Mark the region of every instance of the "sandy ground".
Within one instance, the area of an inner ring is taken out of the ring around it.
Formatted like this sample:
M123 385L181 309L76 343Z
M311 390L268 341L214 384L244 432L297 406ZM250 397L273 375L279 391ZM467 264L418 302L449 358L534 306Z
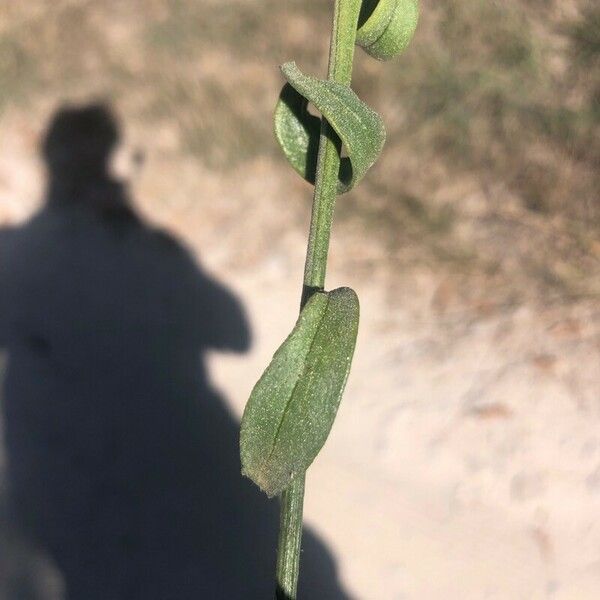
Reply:
M549 306L521 304L501 308L464 305L459 299L458 280L438 269L413 269L397 272L382 259L376 232L358 229L344 222L334 231L328 286L349 285L356 289L361 300L361 327L353 371L332 436L309 472L305 516L336 556L346 589L359 600L428 600L531 599L592 600L600 597L600 369L600 309L593 299ZM169 130L154 132L152 142L134 130L117 164L123 172L129 171L128 149L147 142L152 149L143 172L130 176L140 211L149 219L180 236L197 255L204 267L235 291L245 305L254 331L252 352L242 357L215 355L210 358L211 377L239 416L254 382L295 321L302 271L310 189L283 166L264 158L243 165L232 177L201 169L197 162L172 158ZM0 154L0 224L19 223L34 209L41 185L39 165L32 159L39 132L17 112L4 117Z
M487 279L466 278L445 263L409 265L405 261L392 262L375 226L363 227L354 219L337 219L332 246L327 287L349 285L357 291L361 301L361 326L354 366L332 435L308 474L305 517L335 555L346 590L358 600L595 600L600 597L600 309L597 296L545 300L537 294L517 293L517 301L506 302L510 290L487 289ZM310 189L279 158L253 158L226 172L203 167L197 158L182 156L180 133L165 120L147 125L129 118L148 84L142 77L139 87L117 107L125 115L126 142L116 162L118 171L129 176L139 211L150 221L170 230L188 245L205 268L237 294L245 306L255 335L251 351L243 356L211 355L209 373L238 416L254 383L296 320L309 214ZM44 183L35 155L41 129L59 100L43 88L31 105L14 103L0 115L0 226L22 223L35 210ZM494 229L488 206L470 187L443 175L450 192L437 194L443 199L460 197L455 231L476 248L489 247L499 261L507 257L518 263L533 231L544 218L527 213L529 229L522 227L525 210L511 212L504 232ZM61 595L55 572L11 528L0 508L0 600L7 600L8 580L36 575L39 585L28 600L59 600ZM271 63L237 70L216 50L188 68L209 77L221 68L234 90L240 79L251 91L239 108L246 123L259 105L267 115L281 83ZM109 51L134 72L144 56L130 47L138 14L113 20L113 10L95 29L111 33ZM86 68L86 89L105 89L93 60ZM45 2L28 2L5 11L47 11ZM141 172L133 167L131 156L140 147L147 157ZM395 169L405 177L391 153L383 155L381 169ZM287 34L305 39L301 19ZM62 66L66 58L59 53L50 66ZM19 25L14 15L0 26ZM515 208L502 199L502 210ZM199 114L202 126L211 118Z
M595 519L600 509L600 438L598 434L599 383L598 312L585 305L541 311L525 306L484 317L463 312L435 310L446 284L430 273L414 273L390 292L385 275L353 276L352 261L343 257L343 249L367 243L341 232L334 247L331 287L344 283L356 287L362 302L361 330L355 364L335 429L326 447L310 471L306 516L336 552L347 588L360 599L423 599L536 598L593 599L600 594L600 531ZM223 273L245 301L256 330L256 347L248 360L214 358L213 375L239 414L254 380L292 324L301 268L302 238L293 229L277 241L284 249L268 252L249 274L225 269L225 261L211 262L210 252L204 255L215 271Z

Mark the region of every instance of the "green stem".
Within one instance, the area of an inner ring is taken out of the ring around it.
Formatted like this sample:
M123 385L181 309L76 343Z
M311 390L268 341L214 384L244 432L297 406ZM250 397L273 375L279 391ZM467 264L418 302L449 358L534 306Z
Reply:
M301 307L315 291L324 289L327 261L340 164L341 142L327 121L323 118L322 123L310 228L306 258ZM277 566L277 600L296 600L301 546L305 474L297 477L282 494ZM328 79L350 86L351 81L357 26L362 0L336 0L329 58Z
M305 477L303 473L292 481L290 486L282 493L281 500L280 525L279 533L277 563L277 600L295 600L299 571L299 560L301 549L303 506L305 483Z
M340 140L324 118L322 123L310 228L304 276L304 301L310 296L310 290L324 289L327 260L331 228L335 203L340 162ZM328 79L349 86L351 82L357 25L362 0L336 0L329 60Z

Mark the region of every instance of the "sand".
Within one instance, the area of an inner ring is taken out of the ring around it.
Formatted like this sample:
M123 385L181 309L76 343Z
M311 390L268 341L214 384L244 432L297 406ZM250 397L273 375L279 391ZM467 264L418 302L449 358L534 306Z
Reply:
M308 473L305 519L333 551L347 592L359 600L439 600L519 599L594 600L600 596L600 312L594 299L551 305L525 302L497 307L463 305L456 289L461 281L440 269L420 267L398 270L382 259L376 231L361 230L345 222L335 228L327 287L349 285L358 292L363 312L354 366L332 435ZM195 161L170 158L167 134L132 132L130 147L147 142L154 145L143 173L133 176L132 189L142 214L183 239L206 269L236 293L245 306L255 335L252 349L246 356L212 355L209 361L211 378L239 417L252 386L295 321L299 295L311 189L275 161L263 158L242 166L232 177L202 169ZM42 173L32 157L38 133L29 134L22 116L5 117L3 141L0 147L0 224L18 224L35 208Z

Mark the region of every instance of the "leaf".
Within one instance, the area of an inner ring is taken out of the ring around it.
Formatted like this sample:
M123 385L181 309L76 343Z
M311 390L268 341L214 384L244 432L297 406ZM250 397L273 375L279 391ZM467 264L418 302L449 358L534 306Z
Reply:
M310 114L307 108L309 101L323 114L341 140L348 155L341 159L338 193L347 192L360 181L379 156L385 141L385 128L379 115L358 98L349 87L332 81L321 80L303 74L292 61L283 65L281 69L289 84L284 86L275 110L274 121L275 135L286 157L297 172L308 181L314 184L320 132L320 119Z
M305 306L291 334L280 347L250 395L242 420L240 442L242 473L251 479L270 497L280 494L297 475L305 472L321 449L331 430L348 376L355 346L359 319L359 304L355 292L349 288L340 288L330 292L316 292Z
M367 53L379 60L388 60L401 54L406 48L414 36L419 16L419 0L365 0L360 17L356 41Z
M315 184L317 158L321 125L321 119L310 114L308 110L308 100L301 95L288 83L283 88L276 106L274 118L276 138L289 162L298 173L311 184ZM347 157L343 160L348 161Z

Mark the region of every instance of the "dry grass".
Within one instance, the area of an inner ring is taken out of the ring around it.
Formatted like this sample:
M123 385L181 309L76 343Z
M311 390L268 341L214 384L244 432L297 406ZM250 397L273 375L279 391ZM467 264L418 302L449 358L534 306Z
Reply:
M424 1L422 20L415 43L397 64L383 66L357 52L356 90L385 116L389 141L383 158L363 187L339 203L345 223L364 228L366 236L376 230L395 269L421 264L466 277L465 290L483 286L513 299L528 296L563 301L600 292L598 235L599 224L600 101L599 34L600 12L593 2L548 0L452 0L442 3ZM180 151L225 174L256 157L271 157L274 169L286 169L272 140L270 116L280 81L275 65L294 57L308 72L325 72L330 3L270 0L264 2L163 0L94 3L87 0L65 0L51 4L34 0L22 6L0 7L0 111L10 103L35 103L41 98L69 98L98 93L115 101L126 118L150 129L165 121L179 130Z

